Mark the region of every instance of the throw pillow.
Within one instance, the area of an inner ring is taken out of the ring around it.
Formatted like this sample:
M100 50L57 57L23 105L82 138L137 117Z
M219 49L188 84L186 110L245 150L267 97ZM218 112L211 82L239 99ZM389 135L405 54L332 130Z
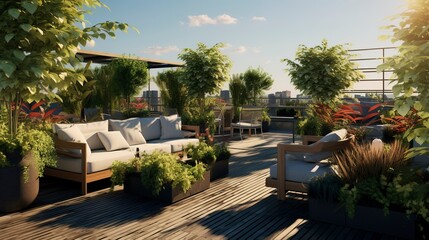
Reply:
M109 120L111 126L114 131L120 131L123 136L130 146L131 145L143 144L147 143L141 132L141 128L139 119L137 118L130 118L132 119L120 120Z
M86 123L64 124L55 124L53 125L53 129L54 133L58 132L58 130L66 128L69 128L73 126L77 126L78 127L85 138L91 150L99 149L103 149L104 147L99 138L98 137L97 132L104 131L108 131L108 122L106 119L105 121L101 121Z
M72 126L68 128L58 129L57 131L57 135L60 140L71 142L85 143L87 148L86 150L88 155L92 152L84 136L81 132L79 128L76 126ZM58 149L61 153L75 157L80 158L82 155L81 150L77 149L70 149L60 148L62 149Z
M161 135L160 139L161 139L184 138L183 134L181 130L181 118L176 115L173 115L169 116L162 116L160 117L161 125Z
M98 132L97 134L104 146L107 151L112 151L121 149L125 149L130 147L126 140L124 138L120 131L110 131L106 132Z
M147 140L160 139L161 135L161 127L160 118L158 117L148 117L146 118L139 118L141 126L142 133L145 139Z
M338 129L340 130L333 131L326 135L318 141L323 142L333 142L338 141L345 138L347 135L347 130L345 129Z

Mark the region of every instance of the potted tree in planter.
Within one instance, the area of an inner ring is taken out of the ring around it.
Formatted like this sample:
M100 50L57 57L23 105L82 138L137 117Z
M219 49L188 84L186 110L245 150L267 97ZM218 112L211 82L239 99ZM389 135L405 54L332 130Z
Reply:
M270 127L271 119L269 115L268 114L267 109L264 109L262 112L262 119L261 117L262 125L262 131L267 132L269 131Z
M127 30L127 24L112 22L100 23L94 26L81 28L77 27L76 23L84 22L84 14L88 13L90 8L102 5L99 1L82 1L84 0L55 2L47 1L8 0L1 3L3 12L0 16L1 39L0 50L2 54L0 62L0 105L6 109L7 134L1 136L6 150L1 156L2 166L11 164L11 158L20 157L27 152L42 151L35 149L41 139L34 138L22 140L19 139L32 131L21 134L19 129L20 107L23 102L37 101L43 99L53 99L58 98L57 91L66 91L71 84L77 82L81 84L86 81L85 76L69 66L79 66L80 59L76 54L78 47L95 38L113 35L115 29ZM9 170L14 171L16 176L22 171ZM41 138L47 140L44 135L40 134ZM12 149L14 154L9 154ZM28 143L32 140L36 143Z
M147 198L160 200L169 203L173 203L192 195L208 189L210 185L210 172L206 170L203 164L197 162L194 166L181 162L177 161L176 156L165 153L155 152L151 154L144 154L139 158L134 158L127 162L115 161L112 165L112 188L116 185L124 185L124 191L130 193Z
M0 212L12 212L20 210L26 207L32 203L38 195L39 187L39 177L42 177L45 166L55 166L56 162L56 154L52 137L45 130L32 129L28 130L28 124L25 130L22 125L19 127L15 138L11 138L4 124L0 124L0 182L5 183L0 185Z

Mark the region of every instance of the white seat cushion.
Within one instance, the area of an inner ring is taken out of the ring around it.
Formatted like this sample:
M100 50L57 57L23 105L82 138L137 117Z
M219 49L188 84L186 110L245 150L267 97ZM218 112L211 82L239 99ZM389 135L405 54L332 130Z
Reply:
M136 153L136 149L139 148L139 152L142 154L145 153L150 154L154 152L154 151L158 151L167 153L171 153L171 146L170 144L154 143L145 143L147 144L142 144L134 145L130 146L133 152Z
M310 163L302 161L290 160L286 160L286 180L291 181L305 183L309 183L312 178L318 176L322 176L326 173L333 173L331 166L328 164L318 164ZM270 178L277 178L277 164L270 166Z
M104 150L99 150L93 151L88 159L87 166L87 172L90 173L96 172L104 170L109 169L115 160L123 161L127 161L134 157L134 153L129 149L125 149L123 150L119 150L111 152L108 152ZM77 173L81 173L81 160L71 157L59 156L56 168L63 170Z
M190 144L194 145L198 145L199 143L199 139L193 138L188 138L184 139L173 139L161 140L163 139L151 141L151 143L158 143L167 144L171 146L171 152L173 153L182 151L183 147L186 147Z

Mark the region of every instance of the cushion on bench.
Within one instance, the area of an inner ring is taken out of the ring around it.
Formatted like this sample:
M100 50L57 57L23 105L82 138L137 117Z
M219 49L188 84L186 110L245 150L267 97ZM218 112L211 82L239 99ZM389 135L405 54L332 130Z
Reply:
M309 183L312 178L318 176L322 176L326 173L332 173L333 171L329 164L317 164L294 160L287 160L285 165L286 167L286 179L284 180L292 181L296 182ZM277 164L270 166L270 177L277 179Z

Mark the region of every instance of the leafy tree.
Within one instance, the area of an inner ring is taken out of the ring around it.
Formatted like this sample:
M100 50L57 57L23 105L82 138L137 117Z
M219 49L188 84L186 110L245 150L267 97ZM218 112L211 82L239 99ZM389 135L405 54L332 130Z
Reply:
M148 76L147 63L141 61L122 58L112 60L111 64L114 70L114 74L112 80L112 92L115 96L119 96L124 97L128 106L131 101L131 97L138 93L144 85L145 85L149 82Z
M392 69L397 80L393 80L394 85L392 89L395 97L395 107L400 115L404 116L417 109L417 113L422 120L416 128L408 129L405 135L410 142L413 138L419 145L425 142L429 142L429 87L428 89L429 78L429 0L410 0L407 10L397 16L401 21L398 26L390 26L393 32L392 41L401 43L398 49L398 54L387 60L385 64L379 66L379 69Z
M73 114L77 116L82 116L83 110L86 105L90 99L91 94L94 92L94 86L97 81L93 79L93 75L91 70L89 68L90 64L87 64L85 68L81 68L76 70L76 72L84 74L84 75L87 80L82 84L78 82L72 84L68 87L66 91L62 91L57 95L62 99L62 103L63 111Z
M103 22L90 27L86 27L85 14L91 13L90 8L101 7L106 7L100 0L51 1L28 0L2 0L0 4L1 13L0 18L0 96L0 100L6 107L8 111L8 125L9 133L15 136L17 131L19 112L20 108L14 106L20 106L22 101L37 101L47 98L51 99L58 98L57 91L66 91L71 84L78 82L83 84L86 80L83 74L75 71L74 67L79 66L80 60L76 55L79 46L85 46L87 42L95 38L105 39L107 35L114 37L114 31L118 29L125 31L129 28L127 24L115 22Z
M250 68L244 73L243 78L244 82L246 91L245 91L248 95L248 100L250 104L257 105L257 99L262 96L263 92L270 89L274 81L270 75L262 70L261 68L253 69L254 68Z
M178 56L181 60L185 61L186 65L182 76L180 80L188 89L188 92L191 97L195 97L199 99L200 107L200 111L204 112L204 98L206 94L214 94L219 92L224 82L229 81L229 71L232 65L230 59L219 50L225 45L221 43L215 44L213 47L209 48L203 43L198 43L198 48L195 50L187 48Z
M179 68L175 70L170 69L162 72L159 72L157 76L153 78L155 84L159 87L161 94L163 104L167 107L177 109L179 115L182 115L187 101L188 100L187 95L187 89L179 79L181 74L183 73L183 69Z
M282 59L288 66L286 70L291 78L291 82L306 95L311 95L316 102L327 103L334 101L340 95L341 91L346 89L363 77L361 73L355 70L356 64L350 61L352 55L341 45L336 45L329 48L326 40L322 40L322 44L314 47L308 47L300 45L296 54L295 60Z
M229 84L229 88L231 95L233 103L234 109L234 113L235 119L236 117L238 121L239 111L240 107L244 105L246 102L248 98L246 91L246 87L243 78L244 78L243 74L233 74L231 80Z
M114 103L118 100L112 92L113 90L112 84L112 80L114 73L113 67L109 64L108 64L93 69L94 78L96 82L91 98L91 103L97 106L102 106L103 112L107 113L111 113Z

